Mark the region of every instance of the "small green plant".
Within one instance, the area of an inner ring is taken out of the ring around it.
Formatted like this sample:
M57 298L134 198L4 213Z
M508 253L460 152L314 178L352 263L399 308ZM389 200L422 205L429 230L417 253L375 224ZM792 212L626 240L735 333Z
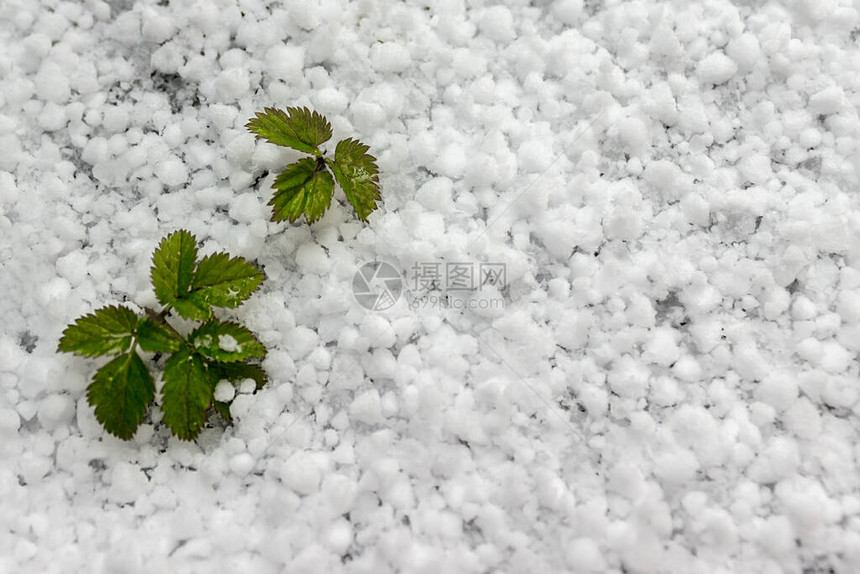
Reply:
M184 229L171 234L163 239L153 255L151 278L156 297L163 307L160 312L147 308L143 317L124 306L108 306L82 317L66 328L59 343L59 351L74 353L88 357L116 356L97 371L87 391L88 403L95 407L95 416L109 433L126 440L133 437L155 397L154 381L136 349L159 354L169 353L163 368L162 406L164 422L179 439L190 440L196 437L204 425L211 407L230 422L229 404L215 400L214 389L221 380L237 382L252 378L260 389L266 382L266 375L262 368L250 360L264 358L266 350L248 329L236 323L221 321L214 316L213 307L235 308L259 288L265 276L252 263L240 257L231 258L227 253L218 253L197 259L197 239ZM185 336L166 322L172 311L186 319L204 322Z
M272 187L277 191L269 203L273 208L272 220L293 222L304 214L309 225L319 219L331 205L335 178L360 219L366 221L368 216L377 208L376 202L381 200L376 159L367 153L369 147L354 139L343 139L336 145L333 159L326 157L319 146L332 138L332 127L323 115L305 108L288 108L284 111L274 108L266 108L247 123L246 127L260 139L264 139L274 144L292 148L312 155L288 166L278 175Z

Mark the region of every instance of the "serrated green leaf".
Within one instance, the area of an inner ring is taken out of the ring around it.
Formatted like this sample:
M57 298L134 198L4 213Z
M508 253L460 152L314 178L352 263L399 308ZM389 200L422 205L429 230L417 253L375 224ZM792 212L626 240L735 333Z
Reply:
M213 393L203 360L199 355L183 350L172 355L165 363L162 408L164 415L163 421L177 437L183 440L191 440L198 435L206 420L206 411L212 403Z
M126 352L131 346L137 331L138 319L134 312L123 306L109 306L98 310L91 314L81 317L65 329L58 345L58 350L62 352L70 352L85 356L93 356L106 355Z
M233 420L230 410L230 405L227 403L218 401L214 401L213 405L215 410L227 423L232 424Z
M232 363L227 363L211 362L208 367L210 375L210 379L213 389L220 380L227 380L233 383L237 383L247 379L251 379L255 381L257 390L263 388L268 381L267 375L263 368L256 364L251 364L242 362Z
M196 238L185 230L180 230L163 239L153 255L153 266L151 270L151 277L157 299L164 305L168 305L187 293L193 279L197 253Z
M183 344L183 340L173 331L151 319L145 318L140 320L138 327L138 343L142 350L153 352L171 352L179 350Z
M265 139L272 143L320 156L319 145L329 140L332 135L332 128L326 118L317 112L305 108L289 107L284 111L274 108L265 108L263 113L258 112L246 125L247 129L256 134L258 138Z
M184 297L175 301L172 308L181 316L186 319L195 320L209 320L213 315L212 308L206 300L204 294L192 292Z
M272 221L279 221L287 220L293 222L304 214L309 224L320 218L329 207L334 189L334 181L330 173L323 168L319 169L318 162L310 158L305 158L289 166L277 177L273 186L277 191L269 203L273 208Z
M209 359L224 363L231 363L241 361L249 358L265 356L265 348L247 328L232 322L220 322L216 320L205 323L189 334L188 340L198 353Z
M196 320L206 320L212 317L211 307L236 307L257 290L266 276L250 262L240 257L231 257L225 253L217 253L203 258L198 265L188 294L173 303L173 308L184 318Z
M236 307L258 289L265 277L263 273L252 263L241 257L231 257L225 253L218 253L205 257L199 264L192 285L192 291L196 293L202 293L210 305L220 307Z
M348 199L355 209L359 218L365 220L377 208L376 201L382 200L379 186L378 167L376 163L376 158L367 153L369 147L354 139L345 139L337 143L334 161L326 160Z
M149 373L137 353L132 352L118 356L98 370L86 393L89 404L95 407L95 416L107 432L121 439L127 440L133 437L155 395L155 388Z

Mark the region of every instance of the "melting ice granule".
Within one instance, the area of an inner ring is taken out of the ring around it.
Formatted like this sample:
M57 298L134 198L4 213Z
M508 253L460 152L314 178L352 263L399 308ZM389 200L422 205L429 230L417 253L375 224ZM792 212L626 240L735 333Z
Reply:
M231 352L236 352L240 350L240 346L234 337L227 334L221 334L218 341L219 347L222 351Z

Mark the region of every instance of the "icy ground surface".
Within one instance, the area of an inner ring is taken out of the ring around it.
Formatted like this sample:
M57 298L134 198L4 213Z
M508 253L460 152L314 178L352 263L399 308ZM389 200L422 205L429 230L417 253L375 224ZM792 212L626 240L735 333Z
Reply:
M0 572L29 573L524 572L851 573L860 571L860 379L856 357L860 349L860 56L857 0L750 2L482 0L371 1L153 0L1 0L0 5L0 496ZM233 403L235 427L214 422L195 443L169 439L157 407L131 443L104 435L84 397L89 377L99 363L54 352L66 323L105 304L154 305L148 263L159 238L182 227L200 237L203 253L224 250L256 260L269 276L261 291L234 313L268 345L269 387L253 396L240 387ZM379 157L384 203L365 226L340 199L315 227L268 223L273 175L296 155L253 140L242 126L255 111L270 106L307 105L329 116L337 139L356 135ZM406 271L421 262L504 263L507 288L466 294L460 301L503 300L503 308L442 309L408 291L389 311L367 312L352 297L352 279L360 265L377 258Z

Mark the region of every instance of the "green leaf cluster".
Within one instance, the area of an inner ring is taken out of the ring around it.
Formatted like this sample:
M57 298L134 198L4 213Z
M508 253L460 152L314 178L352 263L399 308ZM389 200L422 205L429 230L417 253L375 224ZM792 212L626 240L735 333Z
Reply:
M331 125L323 115L305 108L289 107L285 111L274 108L266 108L247 123L246 127L260 139L264 139L274 144L298 150L312 155L286 167L276 178L273 187L276 191L269 204L273 207L272 221L295 221L304 215L309 224L319 219L330 206L336 180L360 219L366 221L381 199L378 170L375 157L368 153L369 147L354 139L344 139L335 146L334 158L326 157L319 147L333 136Z
M123 305L105 307L78 319L66 328L59 343L59 350L89 357L106 356L115 357L97 371L87 391L88 402L94 407L96 417L109 433L126 440L132 438L154 400L156 389L152 378L138 350L169 355L164 365L162 395L163 421L179 439L191 440L200 433L212 409L230 421L229 404L214 400L214 388L222 380L237 382L252 378L260 389L266 382L266 374L254 360L263 359L266 349L248 329L234 322L222 321L214 316L213 307L237 307L258 289L264 278L263 273L248 260L219 253L197 260L197 239L187 231L177 231L164 238L154 253L151 277L157 299L163 306L160 312L148 309L143 317ZM184 318L203 322L187 335L182 335L167 322L172 311Z

